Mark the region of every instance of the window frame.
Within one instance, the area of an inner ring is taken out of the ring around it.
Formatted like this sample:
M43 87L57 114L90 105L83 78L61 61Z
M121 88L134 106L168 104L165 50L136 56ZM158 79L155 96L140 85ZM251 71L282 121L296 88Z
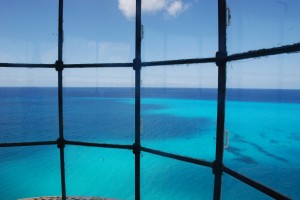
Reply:
M218 50L215 57L190 59L170 60L147 62L141 62L142 27L141 12L142 14L141 0L136 0L135 42L135 57L132 63L102 63L86 64L82 63L74 64L63 64L63 0L59 0L58 11L58 50L57 61L53 64L33 64L11 63L0 63L0 67L38 68L51 68L57 71L58 77L57 89L58 97L57 101L58 109L58 120L59 126L58 139L54 141L23 142L15 143L0 143L0 148L11 147L53 145L57 145L60 152L61 190L62 199L66 199L65 162L64 147L67 145L86 146L104 148L113 148L133 151L135 158L135 200L141 200L140 183L141 176L140 167L140 158L141 152L145 152L156 155L211 168L215 176L214 185L214 200L221 199L222 181L222 176L223 172L254 188L275 199L290 199L290 198L225 166L223 162L224 144L224 132L226 92L226 62L289 53L295 53L300 51L300 43L271 48L267 49L263 49L235 54L227 55L226 42L226 31L228 12L226 4L226 0L218 0L218 30ZM173 65L200 64L202 63L215 63L218 68L218 87L216 137L216 150L215 161L211 162L205 160L192 158L144 147L141 144L141 71L143 67L147 67L167 65ZM91 143L65 140L64 136L63 117L63 84L62 80L63 76L63 69L68 68L101 68L103 67L109 67L113 68L124 67L132 68L135 72L135 142L131 145L110 144L98 143Z

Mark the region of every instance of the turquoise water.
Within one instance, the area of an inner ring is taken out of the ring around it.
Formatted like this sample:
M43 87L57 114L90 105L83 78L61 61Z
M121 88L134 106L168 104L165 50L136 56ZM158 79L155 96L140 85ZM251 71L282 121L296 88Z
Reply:
M294 98L283 98L274 91L264 96L265 92L257 96L248 95L252 98L238 98L229 92L226 105L226 128L229 132L229 146L224 153L224 161L225 165L289 196L294 199L300 198L298 187L300 183L300 162L298 158L300 151L300 103ZM151 96L145 90L142 94L142 146L209 161L213 161L215 156L216 98L215 93L210 90L205 91L191 90L187 92L173 90L171 91L151 90ZM132 144L134 140L134 102L132 90L116 89L112 91L100 90L74 89L65 91L64 106L64 128L66 138L70 140L107 143ZM66 146L65 153L66 178L68 195L109 197L127 200L134 199L134 154L129 150ZM12 200L26 197L60 195L60 178L59 153L57 146L48 146L0 148L0 199ZM1 138L0 142L12 142L50 140L56 140L58 132L57 119L57 97L55 89L26 89L16 88L8 90L1 89L0 130ZM214 177L210 168L195 165L153 155L146 153L141 154L141 184L142 200L160 199L164 200L199 199L212 199ZM270 199L270 198L224 173L223 178L222 199ZM251 91L257 94L262 91ZM290 97L294 94L289 91ZM272 94L275 98L269 98Z

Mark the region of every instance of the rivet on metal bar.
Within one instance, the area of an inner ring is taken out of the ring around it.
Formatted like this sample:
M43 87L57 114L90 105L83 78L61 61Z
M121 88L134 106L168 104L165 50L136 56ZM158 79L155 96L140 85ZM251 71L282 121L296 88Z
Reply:
M227 10L227 23L226 21L227 26L230 26L231 22L231 10L228 6L226 10Z
M59 60L58 59L55 63L55 67L56 71L62 71L63 69L63 62Z
M141 39L145 38L144 37L144 27L145 26L141 25Z
M219 67L223 66L227 61L227 54L226 50L225 52L220 52L219 50L216 54L216 65Z
M136 58L134 59L133 60L133 69L136 70L140 70L141 68L141 60Z
M224 130L225 138L224 144L225 142L224 146L224 149L227 149L229 146L229 131L228 130Z
M65 140L63 138L59 138L58 140L57 138L57 147L60 149L65 147Z
M140 154L141 150L141 148L139 144L135 143L133 145L133 153L136 154Z

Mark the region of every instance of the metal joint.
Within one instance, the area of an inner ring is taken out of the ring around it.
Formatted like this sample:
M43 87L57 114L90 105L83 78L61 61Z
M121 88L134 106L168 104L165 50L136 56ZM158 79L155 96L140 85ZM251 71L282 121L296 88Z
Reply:
M141 148L139 144L135 143L133 145L133 154L138 155L136 154L140 154L141 150Z
M55 63L55 67L56 71L62 71L63 69L63 62L61 60L57 60Z
M140 70L141 68L141 60L136 58L134 59L133 60L133 69L136 70Z
M212 170L213 174L216 174L222 172L222 164L218 164L215 160L212 164Z
M57 146L60 150L61 149L65 147L65 140L63 138L59 138L58 140L57 138Z
M216 65L219 67L224 66L224 65L227 61L227 52L225 51L226 52L222 51L218 51L216 54Z

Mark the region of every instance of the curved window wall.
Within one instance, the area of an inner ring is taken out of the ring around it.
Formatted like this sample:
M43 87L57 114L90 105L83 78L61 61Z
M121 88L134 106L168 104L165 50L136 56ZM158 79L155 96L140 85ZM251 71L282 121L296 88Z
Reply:
M300 5L297 1L259 1L237 2L229 0L201 1L171 0L116 0L112 1L94 0L89 1L77 0L38 1L34 0L3 0L0 4L0 24L3 29L0 33L0 161L0 195L1 199L12 199L45 196L61 196L63 200L70 196L93 196L136 200L159 199L237 199L245 196L249 199L298 199L300 195L298 191L300 166L296 158L299 153L299 107L300 103L299 72L298 66L300 46L297 34L300 27L297 9Z

